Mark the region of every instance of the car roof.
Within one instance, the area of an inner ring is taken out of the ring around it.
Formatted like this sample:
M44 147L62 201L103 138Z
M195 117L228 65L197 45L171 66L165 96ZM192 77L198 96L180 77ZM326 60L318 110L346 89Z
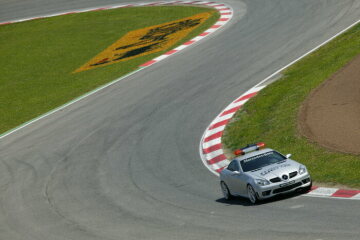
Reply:
M244 155L239 156L233 159L235 159L241 161L245 159L259 155L265 153L273 151L276 151L274 150L269 148L265 148L267 149L264 149L253 151Z

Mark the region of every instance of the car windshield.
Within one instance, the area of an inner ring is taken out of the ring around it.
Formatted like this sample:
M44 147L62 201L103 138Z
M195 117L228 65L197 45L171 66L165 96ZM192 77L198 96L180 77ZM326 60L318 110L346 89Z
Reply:
M273 151L258 155L245 159L240 162L243 170L245 172L256 170L266 166L269 165L284 161L286 158L282 155L277 152Z

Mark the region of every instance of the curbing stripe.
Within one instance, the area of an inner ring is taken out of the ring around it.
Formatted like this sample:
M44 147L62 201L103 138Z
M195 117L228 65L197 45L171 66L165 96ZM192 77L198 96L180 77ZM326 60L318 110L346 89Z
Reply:
M209 130L216 128L220 126L226 125L228 123L229 119L228 119L221 121L214 124L209 127Z
M215 128L212 129L207 132L209 135L205 135L206 137L216 133L221 132L225 129L225 125L222 125L222 126Z
M199 35L200 36L205 36L211 33L209 32L204 32Z
M331 196L336 192L339 190L335 188L330 188L320 187L316 188L318 189L313 190L307 194L309 194L309 195L326 196Z
M241 108L241 104L240 106L237 106L230 109L226 111L224 111L223 114L222 112L220 116L222 116L226 115L230 113L234 113Z
M217 150L222 149L222 144L220 143L218 144L216 144L204 149L203 148L203 153L205 154L210 153Z
M210 153L209 153L212 158L213 159L221 155L223 155L223 153L222 149L218 149L218 150L213 151ZM205 156L207 155L206 153Z
M205 142L203 144L204 148L208 148L210 147L221 143L221 138L218 138L211 141L207 142Z
M245 100L247 100L255 96L258 92L255 92L242 96L233 102L235 103Z
M210 158L212 159L207 160L207 162L211 165L227 159L225 155L223 154L217 156L215 157Z
M352 190L348 190L341 189L337 190L334 194L331 195L334 197L350 197L350 198L360 193L360 191Z
M234 114L235 113L230 113L230 114L219 116L215 119L215 123L220 121L227 120L231 119Z
M360 201L360 193L356 194L356 195L351 198L353 199L359 199Z
M208 142L215 139L220 138L221 138L222 134L222 131L221 131L219 132L218 132L209 136L204 139L204 142Z
M177 52L177 50L171 50L167 52L166 51L165 55L170 55Z
M196 41L193 40L191 40L186 42L182 45L190 45L194 43Z

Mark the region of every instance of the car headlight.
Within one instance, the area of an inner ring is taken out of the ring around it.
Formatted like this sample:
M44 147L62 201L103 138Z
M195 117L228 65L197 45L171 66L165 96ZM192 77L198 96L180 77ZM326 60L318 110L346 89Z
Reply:
M299 173L300 175L306 173L307 169L306 171L306 167L301 165L299 168Z
M255 183L261 186L269 185L270 183L270 182L264 179L255 179Z

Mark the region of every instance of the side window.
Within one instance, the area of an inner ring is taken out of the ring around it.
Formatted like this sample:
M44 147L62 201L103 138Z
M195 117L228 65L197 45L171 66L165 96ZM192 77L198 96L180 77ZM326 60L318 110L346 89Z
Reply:
M227 169L231 171L234 171L234 161L235 163L234 159L228 166Z
M239 169L238 162L235 160L234 160L228 165L227 169L231 171L239 171Z
M234 163L234 171L239 171L240 170L239 167L238 161L234 161L235 165Z

